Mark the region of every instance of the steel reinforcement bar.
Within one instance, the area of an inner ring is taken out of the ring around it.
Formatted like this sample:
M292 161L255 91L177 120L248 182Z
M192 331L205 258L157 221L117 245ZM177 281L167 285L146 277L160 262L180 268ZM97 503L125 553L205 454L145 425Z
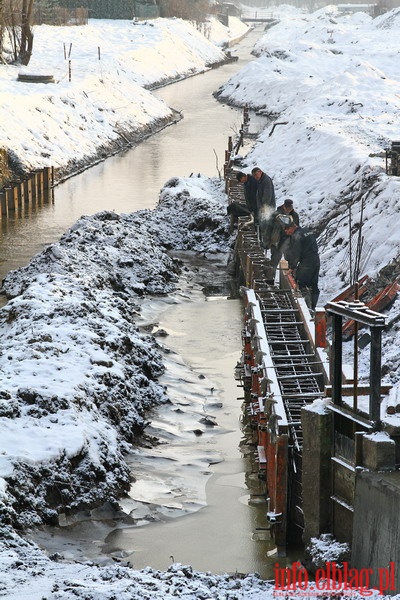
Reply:
M289 529L293 539L300 539L304 526L302 507L302 441L301 408L325 396L324 388L328 378L326 364L315 342L315 325L304 299L296 288L282 261L276 276L264 249L260 245L257 227L248 217L240 217L237 221L237 235L235 247L236 272L242 284L241 290L245 305L243 336L243 353L236 369L236 377L244 388L245 410L255 436L256 454L260 478L265 481L265 492L268 505L267 515L279 552L285 553ZM241 191L232 180L227 189L234 189L234 198L237 203Z

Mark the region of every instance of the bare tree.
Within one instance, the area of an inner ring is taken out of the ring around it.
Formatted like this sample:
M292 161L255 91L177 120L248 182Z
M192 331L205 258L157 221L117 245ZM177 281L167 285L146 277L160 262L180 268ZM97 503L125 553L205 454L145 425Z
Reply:
M32 15L34 0L0 0L0 50L2 59L8 62L26 65L30 62L33 46Z

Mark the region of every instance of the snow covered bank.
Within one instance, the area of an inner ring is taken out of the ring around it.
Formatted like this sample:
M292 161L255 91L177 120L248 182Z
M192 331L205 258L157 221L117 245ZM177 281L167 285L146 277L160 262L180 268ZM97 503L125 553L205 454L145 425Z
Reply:
M400 114L400 63L398 59L398 41L400 25L400 8L375 19L363 13L340 17L336 7L330 6L310 15L293 8L281 13L280 22L261 38L254 49L258 57L220 89L220 97L240 105L247 103L263 113L275 115L279 123L271 135L271 129L264 131L254 149L244 160L249 167L259 164L273 177L278 201L291 196L301 214L302 223L311 225L323 234L320 239L322 252L322 304L332 296L332 289L345 287L349 263L349 213L351 209L354 239L358 233L356 224L363 218L364 252L363 271L373 275L398 256L397 214L400 210L399 198L400 186L399 178L385 176L384 149L390 147L391 140L398 138L398 122Z
M189 600L211 599L220 600L268 600L273 598L273 586L252 575L242 578L216 575L194 571L191 567L178 564L173 565L166 571L159 571L149 568L139 571L118 565L100 568L90 564L66 564L59 560L59 556L47 557L34 545L24 542L14 534L3 529L0 544L0 554L2 569L0 576L0 594L8 600L19 600L28 598L32 600L74 600L78 598L89 600L136 600L155 599L172 600L178 598Z
M106 500L113 502L129 486L130 476L122 454L144 427L146 409L168 400L164 390L156 381L164 369L159 343L153 337L140 332L134 322L140 312L140 299L150 294L168 294L176 288L181 266L166 253L166 247L204 252L227 251L229 239L228 222L220 182L199 177L169 181L157 209L125 215L102 213L81 219L57 242L35 257L27 267L9 273L4 282L4 290L11 299L0 312L2 343L0 397L0 426L2 441L0 474L10 485L3 483L2 513L5 519L21 527L57 520L57 512L98 504Z
M60 177L132 144L180 117L171 107L154 97L149 88L199 73L224 60L225 54L221 47L246 32L249 27L233 17L228 29L212 17L203 34L191 23L178 19L159 19L141 22L93 20L87 26L69 27L39 26L35 28L33 55L28 67L0 65L0 145L9 152L14 171L28 171L54 165ZM20 71L27 73L53 74L56 83L24 83L16 80Z

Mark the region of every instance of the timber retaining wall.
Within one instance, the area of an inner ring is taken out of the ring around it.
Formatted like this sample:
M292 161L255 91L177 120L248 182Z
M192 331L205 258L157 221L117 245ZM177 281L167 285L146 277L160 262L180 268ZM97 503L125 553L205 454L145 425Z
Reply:
M25 210L53 201L54 175L54 167L47 167L29 174L26 178L18 180L12 180L4 187L0 191L0 217L2 220L13 216L17 217L24 213Z

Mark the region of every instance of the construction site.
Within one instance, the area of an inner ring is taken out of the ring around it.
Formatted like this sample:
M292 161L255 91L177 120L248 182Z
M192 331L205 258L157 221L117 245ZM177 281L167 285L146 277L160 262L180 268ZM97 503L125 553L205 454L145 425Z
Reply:
M383 385L381 372L382 340L386 319L382 312L393 300L400 289L396 278L364 303L369 286L369 276L362 276L351 286L341 291L324 306L311 310L308 301L300 291L286 261L282 259L277 270L272 268L268 253L261 244L259 226L248 216L232 217L232 226L237 232L234 260L244 306L241 359L236 366L235 377L242 392L244 420L251 433L254 469L260 482L260 491L266 503L266 524L275 540L278 553L284 557L291 544L309 544L311 540L325 534L349 545L351 554L350 565L358 570L368 567L374 571L400 561L400 530L398 516L400 497L400 427L396 418L400 405L391 406L383 402L390 390L390 385ZM229 202L244 203L243 186L235 177L241 166L237 158L240 139L235 147L230 139L226 153L225 178ZM370 347L369 383L360 383L358 375L358 347ZM353 342L353 360L344 359L343 343ZM241 136L245 135L248 117L245 113ZM396 587L400 586L400 577L397 572Z

